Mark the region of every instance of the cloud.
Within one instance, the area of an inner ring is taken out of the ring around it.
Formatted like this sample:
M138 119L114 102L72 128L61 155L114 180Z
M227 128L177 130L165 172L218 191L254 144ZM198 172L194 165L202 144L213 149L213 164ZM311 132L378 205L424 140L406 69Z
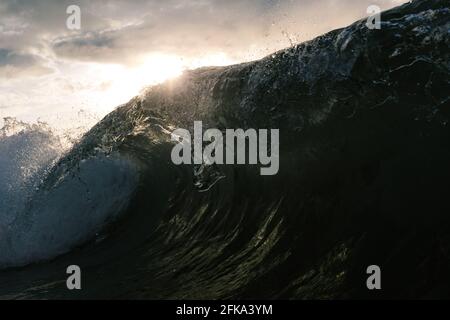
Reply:
M132 64L147 54L162 52L188 57L194 57L210 52L222 52L237 60L242 60L244 55L250 51L260 50L254 54L260 56L289 45L291 40L300 41L305 40L334 28L350 23L355 19L365 16L365 10L369 4L377 4L386 9L397 4L403 0L284 0L226 0L136 0L132 1L118 0L89 1L49 0L34 1L18 0L4 0L0 6L0 16L7 17L0 22L0 35L3 48L19 50L30 47L44 49L60 58L84 61ZM81 7L81 31L68 30L65 23L67 18L66 7L75 3Z
M247 2L235 1L224 2L212 1L169 1L160 3L154 2L146 2L146 11L136 6L128 7L123 16L117 16L111 13L111 28L93 31L82 29L81 33L58 38L52 43L52 47L57 55L73 59L102 61L107 62L132 63L136 58L149 53L164 52L183 56L194 57L210 51L221 52L226 52L232 55L236 52L240 52L263 37L264 31L264 9L262 5L263 1L251 1ZM98 13L106 22L106 12Z
M91 19L97 19L109 27L92 30L85 27L78 33L56 37L51 44L52 50L60 57L83 61L109 62L132 64L141 57L154 52L168 53L193 58L209 52L222 52L236 60L242 60L244 55L253 49L256 58L288 46L293 42L304 41L334 28L341 27L365 16L367 6L376 3L385 9L397 4L399 0L314 0L283 1L265 0L241 1L198 0L184 1L169 0L164 2L156 1L131 1L127 3L120 1L106 1L101 7L97 1L94 6L87 4L81 6L82 12L95 13L88 18L87 22L93 26Z
M50 68L46 67L43 60L37 56L30 54L24 54L5 49L0 49L0 77L9 79L14 78L25 76L39 76L47 74L54 71Z

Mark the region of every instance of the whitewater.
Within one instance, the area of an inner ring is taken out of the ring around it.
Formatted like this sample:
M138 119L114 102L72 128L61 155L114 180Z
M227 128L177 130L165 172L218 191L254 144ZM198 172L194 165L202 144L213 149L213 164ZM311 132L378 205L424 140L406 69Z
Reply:
M44 123L28 124L8 117L0 131L0 268L20 266L54 257L70 250L74 247L95 236L107 222L113 220L121 208L125 206L136 184L137 176L136 170L131 162L117 155L84 159L79 163L75 173L60 177L58 184L49 190L42 187L50 171L62 156L72 147L72 143L54 133L49 126Z

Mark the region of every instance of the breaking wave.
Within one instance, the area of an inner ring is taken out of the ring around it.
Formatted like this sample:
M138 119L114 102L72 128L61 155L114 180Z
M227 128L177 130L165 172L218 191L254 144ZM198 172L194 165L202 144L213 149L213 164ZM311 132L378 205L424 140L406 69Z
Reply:
M54 134L45 123L27 124L8 117L0 133L0 267L18 266L55 257L92 238L106 222L116 218L121 208L125 206L135 186L137 178L136 169L131 162L117 155L84 159L78 165L75 172L70 172L60 177L56 185L46 189L44 183L50 172L59 159L69 150L70 145Z
M216 68L205 68L187 72L182 77L151 88L107 116L68 149L45 125L20 125L22 129L11 132L6 126L0 139L0 266L7 269L0 271L0 297L27 298L253 298L340 298L449 297L450 231L448 192L450 149L448 90L449 78L448 24L450 12L444 0L423 1L417 0L383 14L383 28L377 31L368 30L362 21L252 63ZM207 128L275 128L280 130L280 170L277 176L260 176L258 167L249 165L175 166L170 159L172 144L169 133L175 128L192 129L194 121L202 121ZM381 293L368 292L366 285L366 267L375 263L383 269L383 289ZM73 264L82 266L83 290L69 293L65 285L66 267Z

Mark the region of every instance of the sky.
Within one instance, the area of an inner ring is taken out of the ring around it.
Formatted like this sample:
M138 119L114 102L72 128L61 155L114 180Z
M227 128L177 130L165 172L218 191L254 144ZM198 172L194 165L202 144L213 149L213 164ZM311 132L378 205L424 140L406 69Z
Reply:
M70 128L85 124L91 125L119 105L128 101L145 86L155 84L180 74L183 70L212 65L227 65L258 59L278 50L313 38L328 31L348 25L357 20L367 16L367 8L371 5L377 5L383 10L399 5L406 0L183 0L82 0L78 1L52 0L0 0L0 119L11 117L30 122L38 120L47 122L54 126ZM80 9L80 29L67 28L67 20L73 12L66 13L70 5L77 5Z

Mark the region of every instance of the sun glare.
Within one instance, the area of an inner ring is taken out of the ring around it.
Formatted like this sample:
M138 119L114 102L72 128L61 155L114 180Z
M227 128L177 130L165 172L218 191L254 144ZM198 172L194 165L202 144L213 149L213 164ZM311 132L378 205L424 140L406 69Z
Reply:
M136 76L141 80L145 81L147 85L155 83L159 83L169 79L174 78L182 74L182 73L185 68L183 61L180 57L169 55L153 55L145 59L142 65L137 67Z
M94 102L94 109L103 115L111 110L118 105L127 102L134 96L140 93L142 89L148 86L154 85L179 76L186 70L207 66L223 66L236 63L223 53L216 53L190 59L168 54L156 54L148 55L138 63L132 67L114 64L105 65L99 64L91 65L89 72L89 81L100 84L94 86L94 89L89 92L85 92L83 97L89 101ZM87 105L93 105L88 102Z

